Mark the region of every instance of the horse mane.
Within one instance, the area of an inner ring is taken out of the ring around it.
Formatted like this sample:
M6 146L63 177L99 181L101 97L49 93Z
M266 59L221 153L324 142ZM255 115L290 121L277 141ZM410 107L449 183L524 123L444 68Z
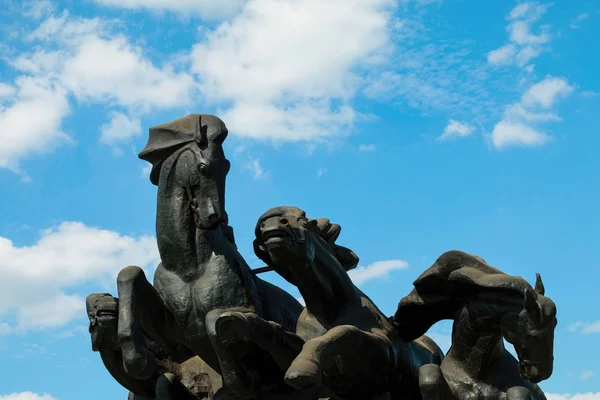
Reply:
M460 251L454 250L445 253L437 259L433 265L420 275L414 283L414 289L405 297L400 300L397 310L393 318L393 323L404 341L411 341L426 333L431 326L441 320L448 319L454 319L455 315L466 302L475 295L493 292L497 293L510 292L514 295L522 296L525 290L532 289L528 282L522 278L508 275L488 264L480 257Z

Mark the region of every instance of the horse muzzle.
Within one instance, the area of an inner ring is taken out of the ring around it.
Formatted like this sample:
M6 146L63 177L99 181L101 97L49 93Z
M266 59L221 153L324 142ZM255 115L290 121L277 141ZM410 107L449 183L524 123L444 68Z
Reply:
M528 361L519 363L519 367L520 375L525 379L535 384L543 381L547 379L552 375L553 366L553 362L554 361L550 360L546 362L534 362Z

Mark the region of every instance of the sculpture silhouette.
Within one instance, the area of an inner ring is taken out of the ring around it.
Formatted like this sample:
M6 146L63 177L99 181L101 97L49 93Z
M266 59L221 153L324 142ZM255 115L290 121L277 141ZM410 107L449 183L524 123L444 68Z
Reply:
M415 289L407 296L401 300L394 318L397 327L406 341L418 336L436 322L443 319L454 319L452 335L452 346L440 366L424 366L420 372L420 384L424 400L471 399L521 399L544 400L545 396L536 383L549 378L553 369L553 342L556 323L556 307L552 300L545 296L543 283L538 273L534 289L522 278L507 275L489 265L482 258L458 251L451 251L444 254L414 282ZM513 345L518 356L518 361L504 348L503 339Z
M393 396L418 396L418 370L421 365L441 362L443 354L434 342L425 337L416 342L406 343L402 341L392 325L377 307L351 280L346 271L358 264L358 258L352 251L334 244L342 228L338 225L330 223L327 219L307 219L305 212L295 207L275 207L261 216L256 227L255 251L259 257L290 282L297 286L307 305L299 319L297 334L306 342L301 351L288 368L285 378L286 382L296 388L324 385L334 393L345 398L368 398L388 392Z
M156 228L158 247L162 261L156 270L153 287L147 280L142 270L137 267L127 267L118 274L119 310L118 336L125 369L129 375L141 379L152 376L156 369L155 357L147 348L140 332L146 333L148 337L176 361L181 363L195 354L223 376L224 385L239 396L250 397L259 393L259 382L264 386L274 385L289 390L283 383L282 374L270 354L263 351L257 346L241 342L226 344L218 337L216 326L221 315L232 309L252 313L281 324L286 330L293 331L302 307L291 295L253 275L234 245L232 230L227 224L227 215L225 211L225 181L230 165L223 152L222 143L228 131L221 119L208 115L191 115L172 122L151 128L149 142L139 157L152 163L151 181L158 186Z
M267 400L367 399L374 400L463 400L475 398L487 400L541 400L546 399L536 383L551 376L553 365L553 337L556 324L556 306L545 294L540 275L533 289L524 279L506 275L478 257L457 251L447 252L416 280L414 290L401 301L393 318L386 318L375 304L353 284L347 272L356 266L359 258L349 249L335 243L342 228L324 218L311 220L297 207L275 207L261 216L255 230L254 251L268 266L252 272L237 250L225 208L225 184L230 165L221 147L228 133L224 123L215 116L194 114L150 129L148 144L139 156L153 165L150 180L157 188L156 235L161 260L151 285L140 267L126 266L117 276L118 298L105 294L89 295L86 302L93 350L99 351L106 368L119 383L131 391L132 400L237 400L244 398ZM453 319L452 347L445 358L436 344L424 334L433 324L444 319ZM306 308L285 291L255 276L272 269L298 288L306 302ZM518 361L504 347L503 338L515 347Z

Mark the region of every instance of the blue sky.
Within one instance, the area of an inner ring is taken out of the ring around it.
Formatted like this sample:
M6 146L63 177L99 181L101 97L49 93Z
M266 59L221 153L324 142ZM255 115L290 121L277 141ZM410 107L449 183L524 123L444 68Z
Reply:
M480 255L505 272L533 280L537 271L543 275L548 294L558 305L555 375L541 385L552 400L600 400L600 322L597 260L600 190L599 126L600 86L600 7L596 0L540 2L441 0L234 0L224 3L217 0L66 0L61 2L0 0L0 375L0 400L126 399L125 391L105 371L98 354L91 351L83 300L89 292L116 292L115 277L120 268L135 263L151 272L158 259L154 238L155 188L148 182L148 166L136 157L145 144L149 127L192 113L213 113L225 119L231 133L224 146L232 163L227 190L227 209L242 253L253 268L261 266L252 251L253 228L258 215L274 205L298 205L313 217L327 217L344 227L339 243L354 249L362 261L352 277L388 315L411 289L413 280L446 250L459 249ZM449 323L440 323L429 333L444 347L449 346ZM298 292L270 272L264 276L298 296Z

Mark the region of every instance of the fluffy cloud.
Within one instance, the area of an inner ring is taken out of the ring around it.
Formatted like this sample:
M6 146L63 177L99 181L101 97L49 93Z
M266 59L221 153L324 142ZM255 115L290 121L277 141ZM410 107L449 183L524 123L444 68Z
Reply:
M498 149L513 146L542 146L550 140L550 136L540 130L535 124L543 122L559 121L560 117L549 111L559 100L569 95L575 89L563 78L549 77L531 86L521 97L520 102L508 106L505 110L503 119L494 126L491 136L491 144Z
M336 0L324 2L317 0L298 0L293 2L278 0L250 0L241 13L230 22L224 22L206 36L205 40L195 46L192 53L193 69L200 79L203 92L209 101L232 104L221 113L233 132L250 137L292 140L312 139L345 132L359 116L349 103L357 89L360 78L355 71L390 50L388 27L394 2L389 0L376 0L367 2L360 0Z
M133 10L140 9L145 9L153 11L169 11L182 14L186 14L193 13L205 19L218 19L233 15L242 8L246 0L228 0L226 1L218 0L127 0L93 0L98 4L111 7L129 9Z
M15 86L3 85L3 93L9 100L0 104L0 123L2 138L0 142L0 168L7 168L19 173L19 160L31 154L48 152L71 141L70 137L61 130L61 122L70 112L66 91L55 79L48 77L21 76L15 80Z
M451 119L450 119L442 134L439 139L445 140L444 139L464 137L470 136L474 132L475 128L469 124Z
M82 283L101 280L114 280L119 270L128 265L139 265L146 268L155 266L159 259L158 253L154 238L145 236L138 237L124 236L114 232L86 226L79 222L65 222L55 227L43 231L38 241L32 246L16 247L9 239L0 237L0 317L14 319L15 323L4 322L1 329L4 333L61 326L82 315L85 299L69 291Z
M112 112L110 118L110 122L101 127L101 132L100 141L106 144L112 145L119 142L126 141L132 137L140 135L142 131L141 122L139 119L131 118L124 113L116 112Z
M531 147L536 146L540 146L546 143L550 139L547 135L523 123L517 122L501 121L494 126L492 133L492 143L494 147L500 149L512 146L526 146Z
M384 278L388 276L391 271L400 270L408 268L408 263L402 260L387 260L385 261L381 261L375 262L367 266L360 266L350 271L349 270L349 275L354 283L358 286L370 280Z
M51 151L73 140L61 128L63 119L70 113L69 97L74 96L79 102L106 103L142 113L157 109L166 109L190 104L195 85L192 75L177 70L173 64L155 65L143 55L143 49L130 43L124 35L112 33L114 22L72 17L67 11L57 16L50 16L40 24L36 30L28 34L26 39L33 51L22 53L8 60L19 73L13 84L6 82L0 84L0 124L4 140L0 144L0 166L19 172L19 161L32 154ZM126 124L125 118L113 119L115 129L127 127L129 134L135 134L137 128L134 120ZM115 142L115 135L124 135L125 129L118 133L110 127L105 127L102 137L104 141Z
M535 107L537 106L545 109L549 109L555 104L557 100L568 95L573 91L573 87L569 85L567 81L562 78L548 77L542 81L531 86L522 97L522 102L525 107Z
M536 2L525 2L517 5L510 13L507 18L509 22L507 28L509 39L508 43L495 50L490 51L487 56L488 63L496 65L508 65L515 64L521 67L525 66L530 60L540 55L544 45L550 41L551 37L547 26L542 26L537 34L532 32L533 25L543 16L549 5L543 5Z

